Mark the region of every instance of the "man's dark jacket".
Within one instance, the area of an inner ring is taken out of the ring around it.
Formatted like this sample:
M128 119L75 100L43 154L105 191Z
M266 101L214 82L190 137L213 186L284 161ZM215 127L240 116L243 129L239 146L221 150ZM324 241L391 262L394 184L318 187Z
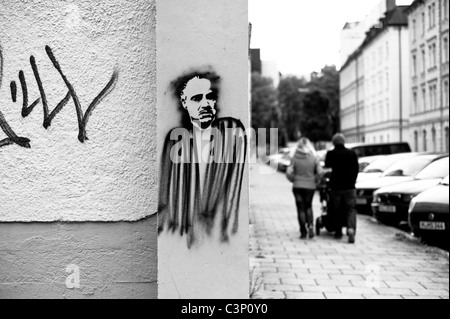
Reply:
M355 188L355 184L359 170L358 159L354 151L348 149L343 145L337 144L335 148L327 153L325 162L325 166L332 169L330 181L330 186L332 190L349 190Z

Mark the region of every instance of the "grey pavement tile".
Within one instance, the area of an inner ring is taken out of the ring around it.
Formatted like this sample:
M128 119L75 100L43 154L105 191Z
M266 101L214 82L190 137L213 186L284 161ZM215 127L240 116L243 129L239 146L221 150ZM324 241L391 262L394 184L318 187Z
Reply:
M302 288L304 292L312 292L331 293L338 293L340 292L337 287L331 286L317 286L305 285L301 285Z
M281 279L281 283L284 284L289 284L294 285L292 284L299 285L312 285L317 286L317 281L316 283L315 279L309 278L298 278L294 279Z
M403 296L399 295L385 295L373 294L375 295L370 294L368 295L364 295L362 296L366 299L404 299Z
M349 286L351 287L345 286L343 286L339 285L338 288L341 293L348 294L363 294L361 295L367 294L365 295L377 294L377 292L374 288L364 287L357 287Z
M295 274L288 274L292 276L288 276L285 274L274 274L276 275L268 274L263 274L262 278L262 282L267 283L272 282L275 280L279 280L280 284L281 283L283 279L296 279Z
M327 300L328 299L364 299L366 298L362 295L364 294L352 293L324 293Z
M432 282L445 283L446 283L448 287L449 283L449 278L448 276L446 277L430 277L430 278Z
M423 296L439 296L449 298L449 291L447 286L447 289L423 289L415 288L411 289L416 295Z
M440 296L433 296L427 295L423 295L421 296L403 296L404 299L443 299ZM447 298L449 297L445 298L444 299L449 299Z
M282 278L272 277L265 277L263 276L259 279L262 284L281 284L283 279Z
M381 295L395 295L408 296L412 296L417 295L412 289L402 288L375 288L377 292Z
M357 287L376 288L389 288L387 284L385 282L381 281L373 282L369 280L350 280L351 283L353 287Z
M280 284L264 284L264 290L272 291L291 292L301 292L302 290L301 286L300 285Z
M262 291L264 292L259 292L255 294L254 299L286 299L286 294L285 296L284 292L276 292Z
M350 281L349 280L331 279L318 279L316 280L319 286L325 286L340 287L349 286L347 287L352 287L352 285Z
M286 292L286 295L287 299L325 299L325 297L323 293L306 292L296 293L290 292Z
M425 288L421 284L415 281L410 280L408 281L385 281L386 285L387 283L388 288L402 288L409 289L416 288L420 289Z
M345 275L341 274L339 275L331 274L329 275L331 280L343 280L347 281L360 280L364 280L364 277L359 275Z

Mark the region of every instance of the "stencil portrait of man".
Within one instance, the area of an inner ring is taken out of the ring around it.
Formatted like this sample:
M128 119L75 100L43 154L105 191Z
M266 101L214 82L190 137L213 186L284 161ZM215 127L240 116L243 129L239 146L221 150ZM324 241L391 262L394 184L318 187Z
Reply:
M218 117L218 109L220 78L215 72L209 70L204 72L191 72L181 76L170 84L176 98L179 102L182 113L182 125L171 130L166 136L163 147L161 161L158 213L158 232L168 231L186 237L188 248L197 242L199 238L207 238L218 232L220 242L227 242L230 236L238 231L239 206L247 148L247 139L244 125L237 119L230 117Z

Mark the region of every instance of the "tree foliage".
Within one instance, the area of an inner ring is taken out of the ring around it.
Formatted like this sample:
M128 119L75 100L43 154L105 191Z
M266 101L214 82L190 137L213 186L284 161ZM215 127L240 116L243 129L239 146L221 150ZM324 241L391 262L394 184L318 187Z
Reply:
M270 78L266 78L255 72L252 74L251 81L251 125L256 130L259 128L270 128L274 124L273 121L278 119L277 100L277 93Z
M300 124L300 120L302 116L302 102L303 96L301 92L301 89L306 87L306 83L305 79L293 76L289 76L281 79L278 88L278 98L282 121L283 125L282 129L286 139L290 140L294 140L298 139L301 129Z
M326 100L327 100L329 105L328 114L332 130L332 134L340 131L340 123L339 112L340 108L339 93L339 73L334 65L329 66L325 66L321 71L321 75L319 77L312 79L312 81L308 84L312 91L319 91Z
M319 141L330 140L332 135L332 129L328 114L329 114L329 101L318 91L313 91L305 96L303 107L303 115L301 119L302 135L308 137L311 141L315 142Z
M324 66L321 71L308 82L303 78L288 76L281 78L278 88L274 88L271 79L262 77L259 73L252 74L252 90L251 94L252 100L252 127L256 129L275 127L279 128L279 144L284 145L289 141L296 141L301 135L309 137L313 141L330 140L332 135L340 130L339 111L339 73L334 66Z

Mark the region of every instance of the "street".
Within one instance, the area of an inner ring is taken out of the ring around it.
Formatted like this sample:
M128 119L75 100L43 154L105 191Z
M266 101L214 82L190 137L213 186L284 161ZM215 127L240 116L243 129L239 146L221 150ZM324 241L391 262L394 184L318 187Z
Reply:
M323 228L320 234L312 239L300 239L295 203L291 188L291 184L282 173L266 174L270 168L260 163L250 165L250 266L251 286L250 297L256 299L426 299L449 299L449 269L448 252L437 248L424 245L400 230L380 224L370 216L358 215L356 238L355 244L349 244L345 235L341 240L337 240ZM321 215L320 203L316 192L313 205L315 218Z

